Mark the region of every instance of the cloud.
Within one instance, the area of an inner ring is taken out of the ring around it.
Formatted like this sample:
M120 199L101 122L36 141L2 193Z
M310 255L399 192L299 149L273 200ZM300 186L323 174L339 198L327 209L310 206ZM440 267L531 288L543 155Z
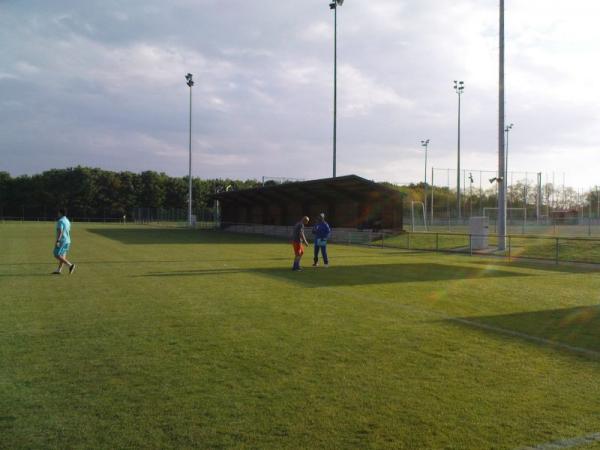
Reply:
M333 35L333 27L330 23L323 21L319 21L309 25L299 33L299 37L304 40L311 42L320 42L326 40L330 40Z
M18 61L15 65L15 69L18 74L25 76L30 76L37 75L40 71L40 69L34 65L25 61Z
M194 73L193 106L194 169L199 176L259 177L263 175L304 178L328 176L331 172L333 85L333 14L322 0L295 2L240 2L232 9L215 0L175 0L171 2L43 1L26 2L4 2L0 23L3 51L0 55L0 169L17 174L78 164L142 170L150 168L180 175L186 174L189 92L182 76ZM498 5L496 0L419 1L381 0L377 2L346 2L338 11L338 172L364 174L371 178L404 181L422 179L420 139L431 138L430 161L436 167L455 167L457 100L451 80L464 79L462 138L463 167L494 169L497 164ZM506 115L515 125L511 135L511 167L532 172L562 170L572 173L573 183L594 184L600 119L599 63L595 57L600 31L594 22L600 13L600 3L588 1L532 0L506 3Z
M382 106L393 106L403 109L408 109L414 105L413 101L401 97L391 86L386 86L374 79L369 78L358 69L350 65L342 65L340 72L340 78L344 79L341 100L343 99L342 114L347 117L366 115L372 112L373 109Z

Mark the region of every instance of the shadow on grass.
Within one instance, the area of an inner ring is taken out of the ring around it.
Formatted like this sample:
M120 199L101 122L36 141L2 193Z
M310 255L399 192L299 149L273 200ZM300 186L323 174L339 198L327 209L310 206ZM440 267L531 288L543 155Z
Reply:
M53 277L57 276L55 275L50 271L46 271L48 272L25 273L13 274L8 274L0 273L0 277L14 278L21 277Z
M370 284L416 282L424 282L505 277L526 276L530 275L512 271L481 269L463 266L425 263L410 263L408 264L386 264L319 267L307 267L301 272L294 272L289 267L267 268L230 269L210 269L164 272L151 272L142 276L153 277L196 276L215 276L236 273L254 274L295 283L310 287L363 285Z
M478 330L483 333L510 339L521 339L536 345L554 347L600 360L600 305L562 309L557 309L500 315L456 318L447 319L445 322Z
M584 264L579 265L575 264L557 264L553 261L536 259L524 259L508 261L506 258L498 257L498 259L494 260L490 258L486 260L480 260L474 257L470 264L490 266L508 267L540 270L554 272L571 273L575 274L580 273L600 273L600 266L595 266Z
M109 264L120 265L161 264L182 263L196 263L206 261L201 258L190 258L177 260L169 259L147 259L99 260L76 260L77 264L84 265L105 265ZM374 249L375 254L365 254L335 255L335 260L352 259L363 259L376 258L381 259L394 256L422 255L422 252L416 252L402 251L398 252L390 251L376 252L380 249ZM12 262L0 263L0 267L7 266L7 267L30 266L43 266L56 265L55 261L47 260L45 261L17 262ZM234 258L222 258L210 259L211 263L227 262L232 263L245 263L249 261L249 258L243 258L238 257ZM260 261L292 261L292 256L285 257L268 257L260 258Z
M242 234L230 233L208 230L171 229L165 228L160 229L154 228L137 228L126 227L122 228L96 228L88 229L87 231L105 238L117 241L123 244L134 245L167 244L243 244L278 243L285 242L285 239L260 235Z
M170 264L185 263L192 264L202 262L202 259L188 259L174 260L164 259L160 260L156 259L142 260L129 259L117 260L82 260L78 259L73 261L80 265L132 265L155 264ZM35 266L40 265L47 266L51 265L55 267L56 263L48 261L44 262L12 263L0 264L0 266ZM249 258L227 258L223 259L210 259L210 263L225 262L247 262ZM278 257L280 258L263 258L262 261L289 261L290 258Z
M174 244L255 244L274 243L289 246L290 256L292 252L287 238L283 237L228 232L209 230L192 230L181 228L177 229L159 228L149 228L139 227L133 228L129 226L121 228L93 228L86 230L93 234L129 245ZM380 253L371 257L395 255L423 255L423 251L394 248L380 247L376 245L370 246L351 246L357 249L368 249ZM307 252L312 252L313 245L312 243L307 247ZM334 243L332 244L345 246L345 243ZM309 241L313 238L307 235ZM338 256L341 257L355 257L353 256Z

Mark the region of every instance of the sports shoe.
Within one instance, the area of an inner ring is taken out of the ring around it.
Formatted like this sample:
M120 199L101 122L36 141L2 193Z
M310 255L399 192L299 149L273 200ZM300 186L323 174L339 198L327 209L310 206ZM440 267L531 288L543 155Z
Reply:
M61 272L57 270L54 271L50 274L57 275L61 275Z
M75 268L75 264L73 263L69 268L69 274L72 274L74 272Z
M312 264L313 267L317 267L318 266L318 262L316 262Z

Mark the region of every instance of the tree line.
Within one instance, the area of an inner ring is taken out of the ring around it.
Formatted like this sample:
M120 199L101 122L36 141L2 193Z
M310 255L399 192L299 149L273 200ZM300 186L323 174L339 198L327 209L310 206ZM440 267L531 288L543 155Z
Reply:
M49 170L39 174L13 177L7 172L0 172L0 217L54 219L58 207L65 207L71 217L86 218L121 218L124 214L131 218L133 211L139 208L187 210L188 178L171 176L153 171L135 173L127 171L117 172L79 166L73 168ZM600 216L600 197L597 188L578 198L574 189L567 188L560 191L551 184L545 184L542 188L541 204L545 207L545 214L549 210L590 208L590 215ZM238 190L257 187L263 185L259 180L204 179L193 178L193 211L214 209L213 194L228 189ZM466 214L497 205L497 193L495 187L489 187L480 193L476 190L466 190L462 194L462 208ZM538 192L535 186L517 183L509 188L508 197L509 207L527 207L529 217L533 217ZM439 212L435 215L446 214L453 217L456 213L456 191L443 187L435 187L434 192L434 208ZM411 201L423 201L424 193L428 196L427 204L431 202L431 186L426 186L422 183L399 186L388 183L381 183L405 193L405 209L410 208ZM269 180L266 184L275 183Z
M83 218L119 218L124 215L131 216L135 208L154 208L187 209L188 201L188 177L173 177L153 171L135 173L127 171L117 172L85 167L75 167L64 169L52 169L39 174L13 177L7 172L0 172L0 217L46 218L51 219L55 217L57 209L61 207L67 208L69 216ZM210 179L206 180L192 178L193 210L213 207L212 195L228 188L236 190L256 187L263 184L255 180Z

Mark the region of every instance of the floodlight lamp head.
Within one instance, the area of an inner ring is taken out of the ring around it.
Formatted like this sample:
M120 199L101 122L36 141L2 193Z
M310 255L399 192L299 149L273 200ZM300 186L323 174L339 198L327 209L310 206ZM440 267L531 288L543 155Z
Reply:
M344 1L345 0L336 0L337 4L340 6L342 6Z
M464 88L464 81L460 81L454 80L454 88L457 93L460 94L463 92Z
M329 4L330 9L332 10L336 9L336 3L334 0L333 2Z
M187 81L187 85L190 87L192 87L194 84L192 77L194 76L190 73L186 74L185 78Z

